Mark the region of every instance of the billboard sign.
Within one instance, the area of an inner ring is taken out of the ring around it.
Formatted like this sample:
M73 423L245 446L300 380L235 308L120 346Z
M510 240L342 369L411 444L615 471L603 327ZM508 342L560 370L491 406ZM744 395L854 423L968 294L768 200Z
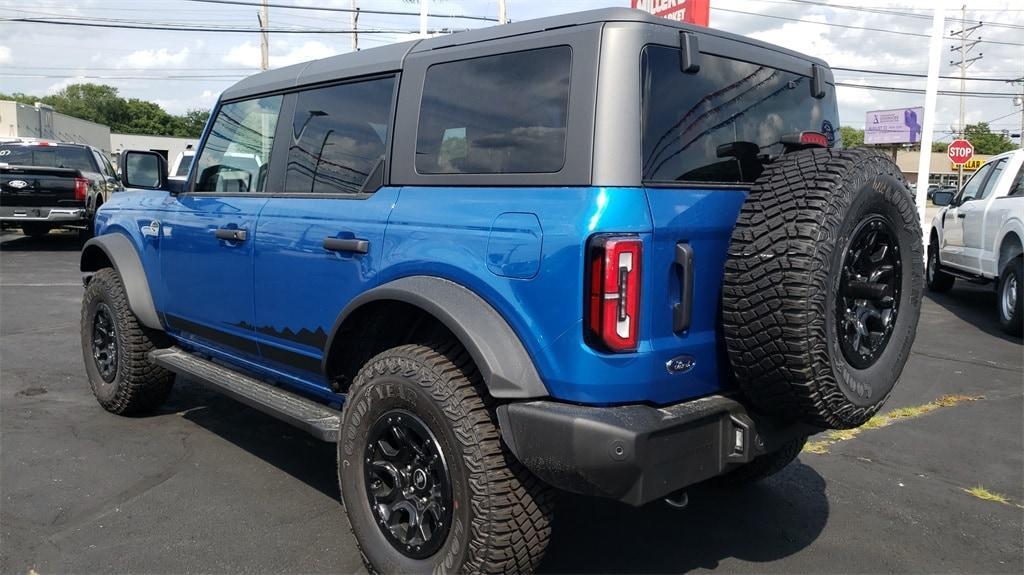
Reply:
M864 144L905 144L920 143L923 117L923 107L873 111L867 111L864 138Z
M631 0L631 7L645 11L659 17L708 27L709 22L710 0Z

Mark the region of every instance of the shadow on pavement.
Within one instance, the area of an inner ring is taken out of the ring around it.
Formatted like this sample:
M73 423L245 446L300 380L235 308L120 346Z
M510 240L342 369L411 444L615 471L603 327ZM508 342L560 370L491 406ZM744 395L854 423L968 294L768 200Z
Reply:
M45 236L34 238L4 231L3 240L0 244L0 251L7 252L58 252L81 251L84 242L77 231L53 231Z
M811 545L823 530L829 515L825 481L814 469L796 461L774 478L741 488L723 489L701 486L689 490L689 505L683 510L671 508L659 500L638 509L611 501L567 495L560 499L551 543L540 570L546 573L586 573L685 572L700 568L714 569L720 560L731 557L754 563L774 561L793 554Z
M200 385L178 378L169 400L161 409L161 413L184 412L185 419L198 425L290 475L333 499L340 500L336 471L336 449L334 444L322 442L289 425Z
M997 297L993 284L981 285L971 284L963 280L958 279L951 291L944 293L925 292L925 296L956 317L978 328L987 334L1010 342L1019 343L1022 338L1016 338L1002 331L999 322L997 307Z

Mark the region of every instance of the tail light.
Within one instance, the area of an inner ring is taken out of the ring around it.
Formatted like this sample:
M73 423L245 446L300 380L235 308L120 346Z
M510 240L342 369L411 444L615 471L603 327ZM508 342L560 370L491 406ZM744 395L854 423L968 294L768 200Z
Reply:
M637 350L638 338L641 280L642 241L635 236L598 235L590 239L588 251L587 281L588 285L585 319L587 341L592 346L614 352L628 352Z
M86 178L80 177L76 177L74 190L75 200L80 201L84 201L86 200L89 182Z

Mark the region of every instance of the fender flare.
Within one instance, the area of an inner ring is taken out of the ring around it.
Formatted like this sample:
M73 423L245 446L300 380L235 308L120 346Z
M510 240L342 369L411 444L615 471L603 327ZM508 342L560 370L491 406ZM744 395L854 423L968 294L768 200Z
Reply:
M97 271L103 267L104 260L109 261L120 276L126 291L130 309L145 327L164 331L153 301L145 272L137 251L131 240L123 234L113 233L92 238L83 245L80 261L80 271L86 274ZM101 252L106 258L99 257Z
M384 300L400 301L420 308L445 325L469 352L491 395L497 398L514 398L519 399L545 397L549 394L522 342L506 321L492 306L471 290L454 282L434 276L410 276L383 284L363 293L351 301L340 313L329 335L322 361L322 370L327 374L327 363L336 337L348 317L366 303Z

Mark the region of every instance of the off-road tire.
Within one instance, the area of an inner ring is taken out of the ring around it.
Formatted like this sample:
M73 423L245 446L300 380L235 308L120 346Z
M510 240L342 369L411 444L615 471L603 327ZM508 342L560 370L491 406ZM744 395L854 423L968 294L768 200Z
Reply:
M1004 265L1000 272L997 290L997 303L1000 325L1004 332L1016 336L1024 335L1024 288L1024 256L1018 255ZM1008 312L1004 311L1004 291L1012 278L1015 282L1016 288L1016 302Z
M955 284L956 277L942 270L941 264L939 260L939 249L937 244L933 238L928 247L928 255L926 263L926 273L927 287L930 292L941 293L949 292Z
M174 384L174 373L150 363L148 353L159 346L164 348L166 344L163 334L142 326L131 310L121 278L113 268L104 268L92 275L83 297L81 320L81 342L86 370L93 393L102 407L112 413L120 415L137 415L151 411L164 402ZM116 374L111 382L104 381L92 353L93 326L97 307L102 303L112 312L117 348Z
M719 487L736 487L758 482L779 472L797 458L807 441L807 437L800 437L789 442L777 450L757 457L752 461L722 475L709 480L709 484Z
M352 382L342 416L342 436L338 444L338 469L342 500L366 567L372 573L523 573L533 571L541 560L549 539L553 502L553 491L521 466L501 441L492 402L470 357L458 342L447 341L430 345L408 344L380 353L365 364ZM420 560L408 557L391 545L375 521L366 492L363 457L369 430L380 416L396 409L407 410L421 419L435 436L449 468L455 510L446 540L436 553Z
M22 224L21 229L23 234L28 237L35 238L39 238L47 236L51 230L51 226L44 224Z
M813 149L786 154L768 166L749 192L732 235L723 282L723 326L729 361L742 391L758 411L827 428L851 428L862 424L875 414L889 395L908 359L919 317L924 276L920 225L913 199L897 166L888 158L864 149L839 150ZM889 338L874 363L863 369L855 368L842 352L836 310L845 259L859 225L879 219L890 228L900 259L900 280L891 282L899 287L898 310Z

